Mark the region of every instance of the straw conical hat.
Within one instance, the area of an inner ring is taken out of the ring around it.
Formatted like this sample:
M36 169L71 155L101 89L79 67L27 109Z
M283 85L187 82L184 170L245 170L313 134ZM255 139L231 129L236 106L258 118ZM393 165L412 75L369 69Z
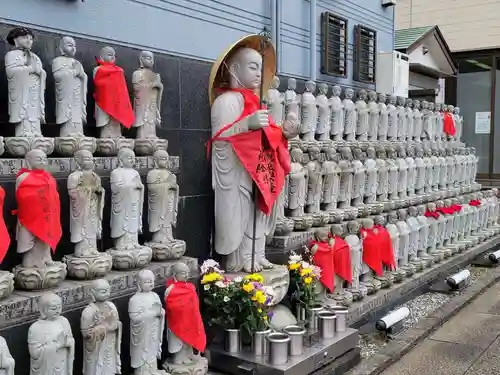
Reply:
M254 34L245 37L236 42L224 51L218 58L213 65L210 76L209 85L209 95L210 105L212 105L217 95L217 89L225 87L229 84L229 73L227 67L224 63L232 56L235 51L241 48L251 48L257 50L263 55L264 63L263 75L262 79L263 91L265 94L269 88L276 71L276 53L272 42L269 41L265 36ZM262 46L264 46L264 50L261 51Z

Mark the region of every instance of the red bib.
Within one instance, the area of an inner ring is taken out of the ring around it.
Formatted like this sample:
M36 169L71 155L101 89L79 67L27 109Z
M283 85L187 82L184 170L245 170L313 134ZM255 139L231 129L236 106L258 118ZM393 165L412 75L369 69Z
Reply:
M318 249L312 258L314 264L321 268L321 272L320 281L331 293L334 289L334 254L333 247L330 247L328 243L324 242L312 241L311 247L317 245Z
M457 213L461 211L462 207L462 205L454 204L450 207L454 212L458 212Z
M18 209L12 213L17 213L19 222L30 232L42 241L50 246L53 254L62 235L62 231L60 219L60 202L56 182L51 174L42 170L29 170L22 168L16 176L27 173L27 175L17 188L16 197Z
M439 213L435 211L426 211L424 214L425 217L437 219L439 217Z
M375 225L374 228L376 228L378 232L377 236L379 237L380 241L380 254L382 263L387 266L391 270L396 270L396 263L394 257L394 253L392 241L389 233L386 228L380 225Z
M481 205L481 204L480 200L471 200L469 203L470 206L477 207Z
M245 132L227 137L221 137L222 133L229 129L242 119L251 115L261 109L258 95L247 89L233 89L229 91L240 92L244 99L244 108L242 113L236 121L223 127L215 135L208 143L208 147L216 140L230 142L239 159L257 186L259 193L259 209L268 216L284 185L286 175L290 172L290 158L288 150L288 141L283 137L281 128L275 124L269 115L269 126L263 129Z
M6 255L10 244L10 237L6 227L5 222L3 216L3 210L5 195L4 189L0 185L0 262L1 264Z
M199 308L199 299L195 287L192 283L184 282L175 282L172 280L167 283L167 287L173 284L174 286L165 299L166 313L166 318L168 322L169 329L182 341L192 346L200 352L204 352L206 347L206 336L204 327Z
M377 275L382 276L383 274L383 270L380 251L381 249L381 240L374 231L369 229L361 228L360 231L363 241L363 262L367 264Z
M127 128L131 127L135 120L135 117L132 108L123 69L111 63L96 59L97 62L100 66L95 75L94 80L94 97L97 104L103 111L113 118L117 120Z
M453 116L448 112L444 112L444 123L443 130L447 135L454 136L456 132L455 123Z
M335 242L333 251L334 253L334 269L336 274L348 283L352 283L352 266L351 261L350 248L348 244L343 239L339 237L333 236Z

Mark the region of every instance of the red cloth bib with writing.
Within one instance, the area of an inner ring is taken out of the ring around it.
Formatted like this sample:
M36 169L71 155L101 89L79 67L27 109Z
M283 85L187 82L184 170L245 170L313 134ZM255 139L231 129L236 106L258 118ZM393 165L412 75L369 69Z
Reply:
M335 240L333 252L334 252L334 267L335 273L344 280L345 280L349 283L352 283L352 266L351 261L350 248L348 244L343 239L339 237L333 236L334 240Z
M242 94L244 101L244 109L236 121L223 127L216 134L208 143L208 147L215 141L227 141L231 144L240 161L250 175L259 190L259 208L264 214L269 215L284 185L286 175L290 172L290 158L288 150L288 141L284 138L281 128L275 124L269 115L269 126L262 129L250 131L226 137L221 137L222 133L229 129L241 120L261 109L258 95L247 89L231 89Z
M382 263L387 266L391 270L396 270L396 263L394 257L394 253L392 241L389 233L386 228L380 225L375 225L374 228L378 230L376 235L380 238L380 255Z
M456 132L455 123L453 116L448 112L444 112L444 121L443 130L447 135L454 136Z
M374 231L373 229L369 229L361 228L360 231L363 241L363 262L367 264L377 275L382 276L383 274L383 269L381 259L381 240Z
M5 197L5 191L0 185L0 264L6 256L10 243L10 237L6 227L3 215L3 209Z
M100 66L97 70L94 79L94 97L97 104L103 111L113 118L117 120L127 128L131 127L135 120L135 117L132 108L123 69L113 63L105 62L99 59L95 59Z
M18 187L16 193L16 197L18 208L14 213L17 213L19 222L30 232L42 241L50 246L53 254L62 236L62 229L60 219L60 202L56 182L51 174L43 170L29 170L22 168L17 175L27 174Z
M320 267L321 271L320 282L332 293L334 289L334 254L333 247L329 246L328 242L324 242L312 241L311 248L314 246L319 246L312 258L314 264Z
M182 341L192 346L200 352L204 352L206 347L206 336L204 327L199 308L199 301L195 287L192 283L184 282L180 282L168 281L167 286L174 285L165 299L166 313L166 317L169 329Z

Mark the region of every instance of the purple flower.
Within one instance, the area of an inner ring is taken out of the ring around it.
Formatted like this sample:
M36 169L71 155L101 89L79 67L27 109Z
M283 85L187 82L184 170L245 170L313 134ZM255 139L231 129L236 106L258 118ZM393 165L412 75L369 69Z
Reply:
M273 317L274 313L272 312L268 312L268 314L267 314L269 319L271 319Z
M272 299L269 297L268 297L265 302L264 304L267 305L271 302Z

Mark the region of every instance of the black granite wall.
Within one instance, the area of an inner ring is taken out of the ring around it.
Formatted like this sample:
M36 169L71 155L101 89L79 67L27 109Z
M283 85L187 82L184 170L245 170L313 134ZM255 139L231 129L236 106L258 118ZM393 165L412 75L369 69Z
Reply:
M176 237L187 241L187 255L203 259L208 258L213 210L213 202L211 186L210 164L206 158L205 145L210 135L210 113L207 92L211 63L203 62L160 54L155 54L155 71L161 74L164 86L164 91L161 110L162 124L157 136L169 140L169 154L180 157L180 170L178 177L181 195L176 232ZM54 137L58 135L59 128L55 123L54 79L51 70L51 62L59 53L58 43L62 35L34 30L35 42L32 50L40 57L47 74L47 88L45 96L47 124L42 126L42 131L45 136ZM100 49L107 44L75 37L77 45L76 58L81 61L89 78L88 97L88 123L85 128L86 136L97 136L93 111L94 107L92 73ZM3 58L10 47L5 39L12 26L0 23L0 104L0 136L14 136L14 126L8 123L8 93ZM21 260L15 252L15 234L16 218L10 213L15 207L15 176L4 176L0 175L0 182L7 194L3 212L12 240L12 244L7 257L1 265L1 269L10 269ZM57 261L65 254L73 252L73 248L69 242L68 200L66 188L66 174L56 176L61 196L62 222L64 235L54 257ZM131 78L133 71L139 67L138 57L139 50L122 46L110 45L116 49L117 64L123 68L131 91ZM103 251L111 246L109 239L109 213L106 211L103 227L104 232ZM135 129L124 129L124 135L131 138L135 136ZM103 185L109 190L109 175L103 177ZM106 207L110 207L108 200Z

